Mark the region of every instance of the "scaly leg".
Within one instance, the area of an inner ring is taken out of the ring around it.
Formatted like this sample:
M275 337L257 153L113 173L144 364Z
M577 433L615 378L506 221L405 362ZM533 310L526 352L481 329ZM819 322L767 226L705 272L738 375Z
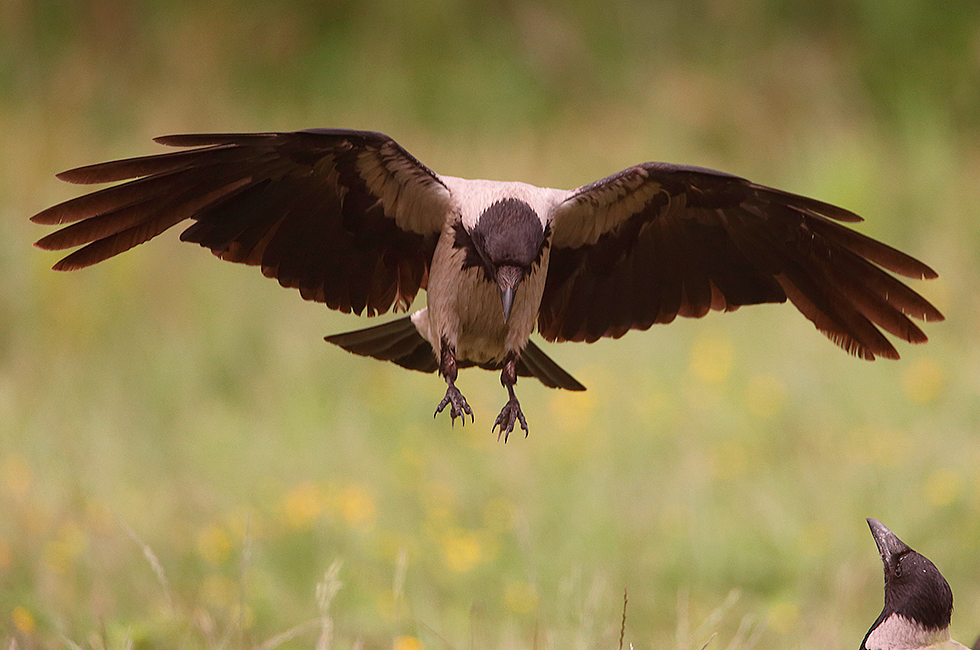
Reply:
M517 372L516 365L518 356L514 353L509 353L501 373L501 384L508 390L509 398L497 418L492 431L499 427L498 440L503 433L505 444L509 436L509 433L513 431L515 424L519 421L522 429L526 432L524 436L528 436L528 428L518 400L515 394L514 387L517 381Z
M465 426L465 414L471 415L471 422L474 418L473 413L465 398L455 386L458 371L455 354L455 349L443 338L439 372L445 378L447 385L446 394L435 410L433 418L440 413L449 404L451 421L454 426L456 416L460 418Z

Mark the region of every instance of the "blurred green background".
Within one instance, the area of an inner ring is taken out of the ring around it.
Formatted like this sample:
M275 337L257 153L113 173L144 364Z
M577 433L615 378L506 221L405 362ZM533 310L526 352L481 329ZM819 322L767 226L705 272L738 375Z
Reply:
M174 647L557 648L618 647L625 588L629 592L624 648L856 648L881 606L881 566L863 518L877 517L938 564L957 595L952 634L969 644L980 630L980 200L980 6L975 1L789 0L563 3L542 0L255 2L5 0L0 7L0 480L0 644L19 647ZM505 397L496 374L466 370L459 379L477 420L460 428L430 415L445 389L440 379L345 354L320 337L366 325L283 290L251 268L221 263L171 233L105 264L71 275L51 272L56 256L30 246L49 230L28 223L29 215L80 192L55 180L54 173L81 164L159 151L151 136L192 131L286 130L323 126L386 131L437 172L574 188L644 159L714 167L851 208L868 219L859 229L928 261L942 277L915 284L949 319L926 327L927 346L901 346L902 361L863 363L839 351L789 306L756 307L631 334L621 340L545 348L590 390L570 395L524 380L518 388L532 434L499 444L489 429Z

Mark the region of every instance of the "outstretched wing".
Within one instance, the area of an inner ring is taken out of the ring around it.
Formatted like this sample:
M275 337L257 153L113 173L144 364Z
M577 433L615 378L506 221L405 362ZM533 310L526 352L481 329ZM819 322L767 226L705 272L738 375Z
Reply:
M260 266L265 276L277 278L282 286L299 289L304 298L326 303L331 309L373 315L395 308L406 309L426 282L433 250L449 209L450 194L440 178L391 139L380 133L344 130L313 130L288 133L175 135L155 139L158 143L192 149L81 167L58 175L64 181L85 184L129 181L52 206L31 218L37 224L72 224L39 240L36 245L51 251L83 246L54 265L56 270L72 270L95 264L152 238L186 219L195 221L181 234L181 240L199 243L225 260Z
M603 336L618 337L630 330L672 321L676 316L702 317L710 310L733 310L742 305L790 300L817 328L846 350L863 358L898 358L897 351L877 327L914 344L928 339L908 316L930 321L944 318L935 307L886 271L914 278L935 278L937 273L920 261L837 223L861 221L854 213L819 201L754 184L742 178L702 168L647 162L576 190L555 210L551 258L538 325L546 340L593 341Z

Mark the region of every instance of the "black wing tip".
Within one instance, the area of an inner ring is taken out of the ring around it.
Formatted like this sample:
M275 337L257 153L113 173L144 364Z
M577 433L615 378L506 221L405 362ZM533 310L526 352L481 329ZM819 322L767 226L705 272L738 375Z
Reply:
M194 146L192 145L182 145L181 143L185 138L190 137L188 134L170 134L172 135L157 136L152 138L153 142L159 144L167 146Z
M322 135L336 137L349 137L382 140L393 140L390 136L381 132L370 130L366 130L342 128L311 128L294 132L299 134Z
M42 211L30 217L29 220L33 223L41 225L59 225L63 223L62 219L57 215L51 216L61 204L56 205Z
M51 267L53 271L64 272L68 272L78 270L91 265L89 264L80 264L72 262L67 256Z
M105 182L101 177L97 177L92 174L93 170L104 163L97 163L93 165L87 165L71 169L55 174L55 176L58 180L72 184L93 184Z
M888 263L882 260L874 259L869 255L868 258L883 267L897 274L911 279L924 280L931 280L936 279L940 276L933 268L908 254L879 242L875 242L882 247L887 248L895 259L892 263Z
M158 144L177 147L191 147L242 144L276 138L280 138L292 136L328 136L334 138L346 138L385 141L393 141L391 137L381 132L351 129L327 128L311 128L302 130L278 132L271 131L267 132L217 133L194 133L172 134L154 137L153 141Z
M51 243L51 239L61 231L57 231L38 240L33 243L34 247L40 250L49 251L56 251L63 250L67 247ZM73 263L70 259L70 255L62 259L52 266L52 270L61 272L77 270L89 265ZM39 221L35 223L45 223Z
M906 313L906 315L926 323L939 322L945 321L945 317L943 313L930 302L924 298L919 296L922 302L920 306L921 310L914 313Z
M856 223L863 222L864 218L852 211L834 204L807 196L763 185L742 179L746 186L758 192L763 193L798 211L806 213L814 213L843 223Z
M172 134L151 138L154 142L165 146L184 147L190 147L209 146L241 143L244 140L254 140L275 137L277 133L186 133L184 134Z
M52 266L52 270L62 272L76 270L82 268L88 265L80 265L69 260L70 256L66 256ZM38 249L46 251L51 251L62 250L62 249L48 244L46 241L50 236L50 235L34 242L33 246Z
M51 251L62 250L62 249L52 244L50 240L55 233L52 233L34 242L33 245L36 248L46 251Z
M814 199L808 199L809 204L807 207L817 213L839 222L848 223L859 223L865 221L863 217L845 208L839 206Z
M946 320L945 315L929 302L922 297L922 305L920 305L920 309L913 312L903 310L903 313L910 318L914 318L925 323L942 322Z
M920 263L922 267L921 272L921 279L928 280L936 279L940 276L936 271L927 265Z

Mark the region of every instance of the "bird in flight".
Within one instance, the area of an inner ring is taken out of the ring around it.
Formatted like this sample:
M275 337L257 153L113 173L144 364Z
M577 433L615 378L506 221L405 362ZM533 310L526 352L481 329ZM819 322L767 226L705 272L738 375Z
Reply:
M731 311L743 305L790 301L822 332L847 351L865 359L900 356L881 330L914 344L928 339L910 317L932 322L944 318L935 307L888 272L912 278L936 278L936 272L915 258L839 224L862 220L847 210L710 169L661 163L642 163L573 190L542 188L523 183L464 179L435 173L389 137L378 132L318 129L283 133L171 135L155 141L181 150L75 168L57 177L79 185L126 181L47 208L31 218L36 224L67 225L35 243L46 251L81 247L57 262L55 270L77 270L121 253L186 220L192 221L179 238L205 246L222 259L261 267L263 274L334 310L371 316L408 309L420 290L426 290L426 307L388 323L325 338L346 350L426 372L439 372L448 387L434 414L448 408L452 423L474 413L456 385L458 369L475 366L497 371L509 397L492 427L506 438L518 423L527 435L526 420L514 391L518 376L533 376L549 387L584 391L584 387L528 339L535 327L547 341L592 341L684 317L702 317L710 310Z
M950 639L949 628L953 606L953 596L949 584L932 562L906 545L891 531L877 520L867 519L880 554L884 570L884 608L862 641L861 650L967 650L965 646Z

